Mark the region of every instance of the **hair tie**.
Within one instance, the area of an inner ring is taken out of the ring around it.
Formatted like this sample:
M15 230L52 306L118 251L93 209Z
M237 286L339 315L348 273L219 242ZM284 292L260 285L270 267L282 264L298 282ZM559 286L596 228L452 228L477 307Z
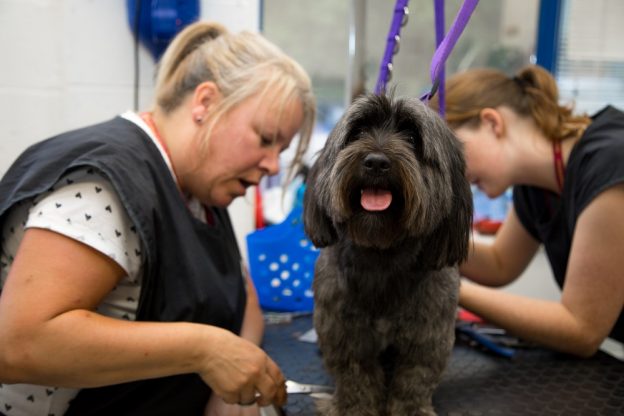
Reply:
M526 80L521 78L517 76L514 76L510 79L515 83L523 90L527 87L529 86L529 84Z

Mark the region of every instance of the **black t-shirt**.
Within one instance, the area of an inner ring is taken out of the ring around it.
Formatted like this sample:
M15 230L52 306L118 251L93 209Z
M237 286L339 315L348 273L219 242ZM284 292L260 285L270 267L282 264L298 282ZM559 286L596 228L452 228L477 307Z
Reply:
M520 221L530 234L543 244L558 286L563 287L573 237L578 217L597 195L609 188L624 182L624 112L609 105L592 117L592 122L571 152L565 172L564 187L561 197L552 192L533 186L515 186L513 195L514 207ZM624 314L620 312L620 316L610 336L624 342ZM621 277L624 279L624 270Z

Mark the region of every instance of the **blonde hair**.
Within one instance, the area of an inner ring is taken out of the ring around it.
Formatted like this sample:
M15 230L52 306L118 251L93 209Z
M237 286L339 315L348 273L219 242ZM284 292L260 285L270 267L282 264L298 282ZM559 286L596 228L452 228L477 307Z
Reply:
M553 141L557 141L572 137L579 137L591 121L587 115L574 115L572 106L559 105L559 94L555 79L548 71L537 65L523 67L515 76L509 77L500 70L483 68L469 70L450 77L446 84L446 98L445 117L451 127L456 128L463 126L474 127L480 123L480 111L484 108L495 108L501 106L506 106L522 117L530 117L546 137ZM430 102L430 106L437 110L439 103L436 95Z
M245 31L237 33L231 33L221 24L203 21L194 23L188 26L176 36L165 52L159 64L155 92L155 103L164 113L169 113L176 109L191 92L201 83L211 81L217 85L223 98L211 120L206 138L210 136L210 130L225 113L248 98L258 95L262 97L269 92L274 93L280 110L296 100L300 101L303 111L303 122L299 132L299 139L294 158L291 165L291 174L302 162L302 158L310 142L316 114L316 102L312 91L310 78L301 66L260 34Z

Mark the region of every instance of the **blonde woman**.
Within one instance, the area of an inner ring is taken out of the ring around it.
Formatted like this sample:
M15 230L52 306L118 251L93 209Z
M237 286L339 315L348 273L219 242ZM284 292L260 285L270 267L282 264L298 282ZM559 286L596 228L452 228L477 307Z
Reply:
M262 318L253 285L243 267L226 207L262 178L278 172L278 157L298 133L297 164L309 141L316 111L309 78L299 65L257 33L230 33L219 24L202 22L190 25L176 37L160 61L153 109L140 113L126 113L110 121L57 136L28 148L15 162L0 183L1 276L0 321L0 411L12 415L172 415L215 415L258 414L258 405L281 404L285 399L284 377L277 365L258 346L263 333Z
M624 335L624 191L624 113L609 105L591 117L574 114L570 108L560 105L556 83L550 73L538 66L527 66L511 77L493 69L475 69L455 75L448 80L446 118L465 145L468 178L490 197L501 195L508 187L513 186L513 205L492 244L474 242L468 259L460 268L463 275L479 285L463 282L460 293L460 305L524 338L564 352L584 357L593 355L608 335L622 343ZM522 297L494 290L486 286L503 286L518 278L540 247L544 246L555 278L562 291L560 302L553 302Z

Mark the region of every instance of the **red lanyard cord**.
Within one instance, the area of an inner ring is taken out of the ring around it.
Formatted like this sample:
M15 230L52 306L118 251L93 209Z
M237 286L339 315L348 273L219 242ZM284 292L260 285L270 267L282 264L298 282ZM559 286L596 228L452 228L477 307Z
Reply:
M178 176L175 170L173 163L172 158L167 145L160 134L153 120L151 113L144 112L139 115L145 123L149 126L158 142L164 151L168 159L174 177L177 185L179 186Z
M180 191L182 197L185 201L187 200L185 196L180 188L177 173L176 173L168 147L159 132L153 120L151 113L147 112L144 112L139 115L152 131L155 137L160 145L164 151L169 161L174 178L177 186ZM214 217L210 209L204 206L205 218L207 224L214 225Z
M565 166L562 154L561 143L558 139L553 142L553 146L554 168L557 185L560 195L563 191L563 187L565 171Z

